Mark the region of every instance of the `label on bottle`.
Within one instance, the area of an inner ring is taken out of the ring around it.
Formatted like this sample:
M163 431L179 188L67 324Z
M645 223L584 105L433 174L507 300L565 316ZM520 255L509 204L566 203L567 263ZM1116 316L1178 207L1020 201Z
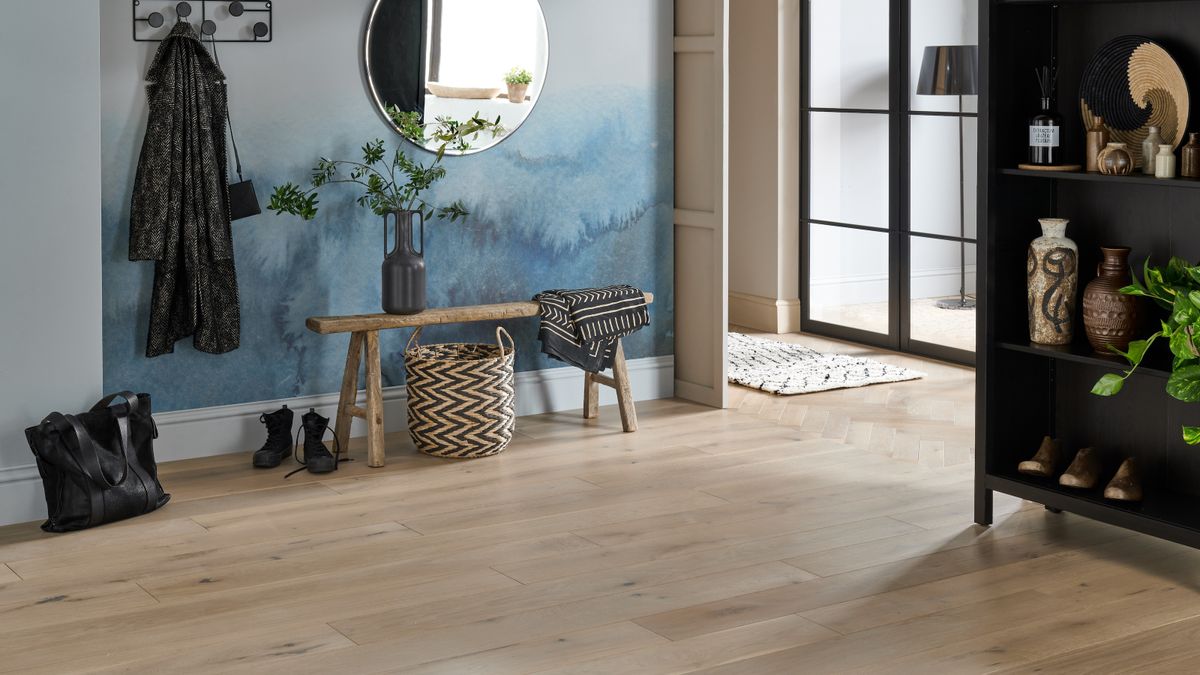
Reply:
M1035 126L1031 125L1029 128L1029 145L1032 147L1059 147L1060 141L1060 127L1056 126Z

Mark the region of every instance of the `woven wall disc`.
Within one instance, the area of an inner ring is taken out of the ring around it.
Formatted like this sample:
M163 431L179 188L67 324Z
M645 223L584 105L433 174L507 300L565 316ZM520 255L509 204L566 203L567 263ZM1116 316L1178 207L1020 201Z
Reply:
M1081 113L1085 129L1093 126L1096 115L1102 117L1113 142L1124 142L1136 165L1141 166L1141 145L1147 136L1149 126L1158 126L1164 143L1178 146L1184 139L1189 110L1189 96L1183 74L1175 61L1162 47L1143 36L1128 35L1115 38L1101 47L1084 70L1080 85Z

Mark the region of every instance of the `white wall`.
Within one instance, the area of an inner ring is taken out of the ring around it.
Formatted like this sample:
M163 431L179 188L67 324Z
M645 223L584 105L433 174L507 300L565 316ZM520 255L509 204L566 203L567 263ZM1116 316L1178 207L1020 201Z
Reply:
M799 242L799 0L778 0L774 2L731 3L729 34L729 278L731 323L776 332L799 330Z
M0 200L5 241L0 250L0 316L4 317L0 332L0 478L0 523L44 518L44 504L23 431L51 410L80 411L100 397L102 376L100 232L99 5L93 0L6 3L0 26L0 175Z

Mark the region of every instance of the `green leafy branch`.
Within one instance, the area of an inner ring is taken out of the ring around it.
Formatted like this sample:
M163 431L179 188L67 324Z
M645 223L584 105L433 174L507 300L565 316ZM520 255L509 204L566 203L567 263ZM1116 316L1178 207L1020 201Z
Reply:
M423 124L419 113L402 111L391 105L387 112L404 138L424 148L436 143L435 159L427 165L412 160L398 147L389 154L382 139L377 139L362 145L362 161L320 159L312 170L309 188L304 189L291 182L275 187L267 208L279 214L286 213L311 221L318 213L318 192L322 187L333 184L356 184L364 190L355 202L360 206L369 208L378 215L401 210L419 210L425 218L448 219L451 223L470 215L461 199L441 208L429 204L421 195L446 175L446 168L441 163L448 148L462 153L471 149L471 142L479 133L490 133L493 138L506 133L498 118L494 121L483 120L478 114L463 122L440 116L433 124Z
M1125 358L1132 366L1121 374L1109 373L1101 377L1093 387L1092 393L1101 396L1113 396L1121 391L1125 382L1141 364L1151 345L1160 337L1166 340L1173 356L1172 370L1165 389L1170 396L1185 402L1200 402L1200 351L1195 340L1200 333L1200 267L1191 265L1181 258L1172 257L1165 268L1152 268L1147 259L1143 272L1143 281L1133 280L1132 284L1119 290L1124 294L1149 298L1169 313L1168 319L1160 322L1160 329L1146 339L1131 342L1125 352L1110 346L1111 350ZM1200 444L1200 426L1183 426L1182 431L1183 439L1190 445Z

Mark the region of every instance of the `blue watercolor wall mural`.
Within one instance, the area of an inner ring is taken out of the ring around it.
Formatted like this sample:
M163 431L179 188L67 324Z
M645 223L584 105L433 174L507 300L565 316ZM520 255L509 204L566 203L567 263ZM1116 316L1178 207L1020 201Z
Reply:
M512 138L480 154L446 160L449 174L432 195L437 202L462 197L473 214L465 224L432 223L426 234L431 307L527 299L541 289L629 283L657 293L650 327L626 340L630 359L673 353L672 185L673 171L672 9L670 0L542 0L550 36L549 73L538 106ZM101 9L104 383L106 391L129 388L153 393L159 410L177 410L334 392L338 387L348 337L314 335L303 326L307 316L379 311L379 269L383 254L382 221L352 203L356 193L346 188L324 190L320 215L312 222L268 213L233 223L242 306L241 348L220 357L196 352L185 339L172 354L148 360L144 355L153 264L127 261L130 191L145 124L144 74L155 44L130 40L128 3L106 1ZM360 62L361 32L371 0L290 0L275 7L275 36L269 45L220 45L243 162L264 203L271 186L289 180L302 182L317 157L353 157L362 142L375 137L402 142L377 116L363 87ZM539 354L535 319L506 323L518 341L518 371L564 366ZM403 330L382 334L384 386L403 383ZM488 341L492 327L472 325L427 330L422 338L429 341Z

